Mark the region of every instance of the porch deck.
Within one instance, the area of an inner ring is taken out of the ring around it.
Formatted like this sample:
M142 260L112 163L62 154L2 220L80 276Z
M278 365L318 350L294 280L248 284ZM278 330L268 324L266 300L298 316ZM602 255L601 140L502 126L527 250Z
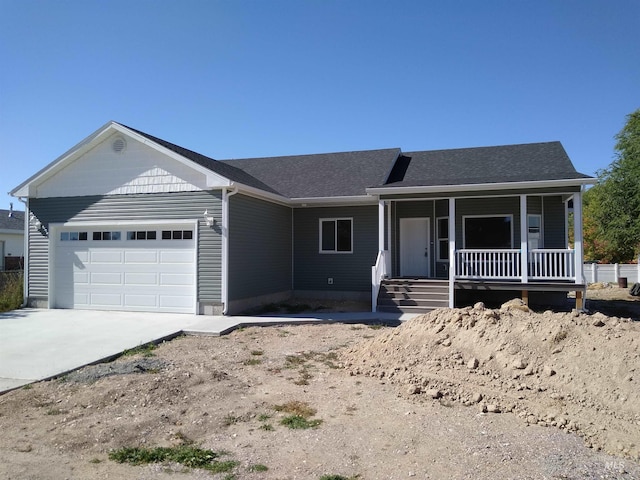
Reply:
M377 311L390 312L419 313L427 313L436 308L447 307L450 303L450 294L447 286L449 282L445 279L406 277L384 279L381 283L377 299ZM587 285L572 283L565 281L536 281L524 283L517 281L465 280L455 280L454 285L455 290L488 292L493 291L509 291L518 292L525 304L529 304L529 292L576 292L576 309L582 309L583 293Z

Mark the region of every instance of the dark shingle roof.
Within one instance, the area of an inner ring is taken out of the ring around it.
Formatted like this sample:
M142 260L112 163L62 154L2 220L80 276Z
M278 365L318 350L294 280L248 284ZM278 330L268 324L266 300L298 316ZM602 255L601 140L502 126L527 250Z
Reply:
M9 217L10 210L4 210L0 209L0 230L9 230L24 231L24 211L12 211L12 217Z
M366 188L380 184L384 182L396 159L400 153L400 148L389 149L306 155L259 158L227 160L218 162L239 168L273 188L281 194L289 198L311 198L366 195Z
M395 187L486 184L592 178L576 171L560 142L553 142L498 146L410 152L403 153L399 148L319 154L225 160L215 160L130 127L125 127L178 154L234 182L289 198L319 198L366 195L367 187Z
M549 142L528 144L427 151L405 152L391 175L390 182L382 186L394 187L403 186L425 186L483 184L591 178L576 171L560 142Z
M124 127L139 134L160 145L200 165L232 181L236 182L272 193L278 193L274 189L243 171L231 165L221 162L188 149L179 146L148 134L139 130L120 124Z

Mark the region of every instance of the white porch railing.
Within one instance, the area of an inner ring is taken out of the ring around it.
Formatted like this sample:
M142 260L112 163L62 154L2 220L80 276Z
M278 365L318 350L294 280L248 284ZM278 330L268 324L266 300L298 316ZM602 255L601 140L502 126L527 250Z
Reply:
M388 271L388 260L390 261L388 251L380 250L378 254L375 265L372 268L372 312L377 312L377 299L381 283Z
M529 252L529 270L528 275L531 280L571 280L575 279L575 254L574 250L568 249L536 249Z
M517 279L521 277L520 270L520 250L512 249L491 250L483 249L464 249L456 251L456 265L455 277L461 279L485 279L489 280L508 279Z
M499 249L494 250L482 249L464 249L456 251L455 278L459 279L492 280L521 280L521 251L516 249ZM528 272L528 280L575 280L575 251L568 249L536 249L529 252Z

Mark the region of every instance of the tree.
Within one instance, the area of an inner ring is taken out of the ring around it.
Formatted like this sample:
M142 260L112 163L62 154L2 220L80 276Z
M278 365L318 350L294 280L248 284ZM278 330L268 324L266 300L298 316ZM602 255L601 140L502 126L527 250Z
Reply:
M586 251L590 256L595 255L599 260L617 263L634 260L640 251L640 108L627 116L626 124L616 136L615 159L607 168L598 172L598 183L585 194L585 235Z

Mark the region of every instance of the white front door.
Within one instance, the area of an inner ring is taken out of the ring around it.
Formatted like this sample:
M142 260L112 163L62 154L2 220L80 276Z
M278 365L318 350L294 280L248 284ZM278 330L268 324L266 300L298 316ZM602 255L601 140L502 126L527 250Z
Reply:
M430 225L429 218L400 218L400 275L404 277L430 277Z

